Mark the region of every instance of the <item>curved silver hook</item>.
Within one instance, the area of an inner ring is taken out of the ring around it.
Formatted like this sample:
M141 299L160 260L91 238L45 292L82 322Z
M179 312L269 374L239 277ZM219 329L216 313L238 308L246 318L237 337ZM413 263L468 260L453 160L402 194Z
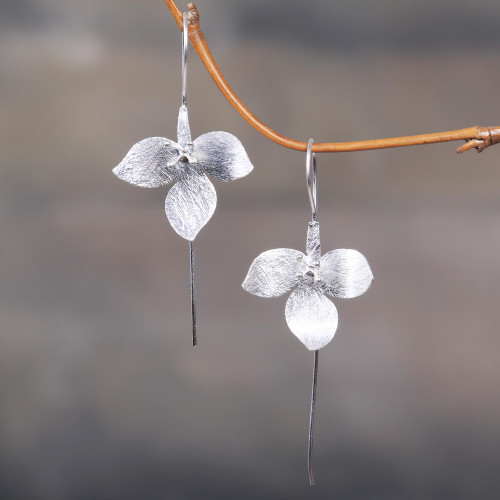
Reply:
M183 12L183 21L182 44L182 104L185 105L187 104L187 60L188 42L189 44L188 35L188 25L187 12Z
M316 160L316 154L312 152L313 139L311 138L308 142L307 150L306 163L306 172L308 193L312 212L312 221L316 221L317 213L317 183ZM312 176L311 173L311 162L312 164Z

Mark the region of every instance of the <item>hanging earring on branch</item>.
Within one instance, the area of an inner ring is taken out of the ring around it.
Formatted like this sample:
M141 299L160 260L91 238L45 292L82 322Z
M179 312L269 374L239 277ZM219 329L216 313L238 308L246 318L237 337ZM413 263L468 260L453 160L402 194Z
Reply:
M317 219L317 180L315 155L312 151L313 140L310 139L307 146L306 168L307 186L312 212L312 219L308 226L306 245L306 254L294 249L283 248L270 250L261 254L254 260L242 285L245 290L260 297L279 297L296 287L286 302L285 317L289 328L309 350L314 351L314 364L309 433L308 460L310 485L314 484L312 464L313 438L318 368L318 350L328 344L332 339L337 329L338 319L337 309L325 294L341 298L352 298L363 294L369 287L373 279L370 267L364 256L356 250L344 249L332 250L321 257L320 228Z
M184 12L183 17L182 48L182 101L179 111L177 131L177 142L161 137L147 138L134 145L118 166L113 169L114 174L121 179L133 185L150 188L162 186L177 181L167 194L165 205L166 215L171 225L178 234L189 241L191 300L192 330L193 345L197 345L195 300L194 287L194 254L193 241L201 229L210 219L215 211L217 198L215 190L205 172L222 181L230 181L246 176L252 171L253 167L241 142L234 135L221 131L205 133L192 142L188 118L187 101L187 86L188 15Z

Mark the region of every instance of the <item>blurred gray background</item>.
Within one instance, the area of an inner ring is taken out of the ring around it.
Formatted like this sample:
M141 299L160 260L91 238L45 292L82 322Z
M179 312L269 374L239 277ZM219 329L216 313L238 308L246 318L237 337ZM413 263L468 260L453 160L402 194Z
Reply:
M163 1L2 0L0 10L0 496L1 500L320 499L491 499L500 497L500 334L500 147L456 156L454 143L370 152L321 155L318 160L319 204L323 249L356 248L368 258L376 279L368 294L351 301L336 300L340 321L335 340L321 351L315 457L317 486L307 486L307 429L313 357L285 326L285 297L265 300L249 295L240 286L253 259L264 250L279 247L304 249L309 210L305 179L305 155L276 146L249 127L223 98L195 54L191 51L188 86L192 135L223 129L241 138L256 168L248 178L226 184L215 181L219 202L215 215L195 241L200 346L190 347L188 244L171 229L162 209L167 189L141 190L116 179L110 172L136 141L151 136L175 137L180 91L180 33ZM233 88L257 116L281 133L303 140L346 141L500 124L498 100L500 3L496 0L325 1L198 0L202 26L216 60Z

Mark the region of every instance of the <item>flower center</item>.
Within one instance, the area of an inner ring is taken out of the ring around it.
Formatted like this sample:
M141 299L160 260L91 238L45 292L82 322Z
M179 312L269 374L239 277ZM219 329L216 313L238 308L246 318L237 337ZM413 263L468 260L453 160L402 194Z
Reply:
M307 283L318 283L322 281L322 279L317 272L320 266L320 262L316 260L314 261L306 257L306 259L301 258L305 265L305 269L297 274L297 278L302 278L303 281Z
M197 163L197 159L192 156L193 146L193 142L190 142L184 147L176 143L171 142L170 145L176 149L177 154L168 164L169 168L173 166L178 162L193 164Z

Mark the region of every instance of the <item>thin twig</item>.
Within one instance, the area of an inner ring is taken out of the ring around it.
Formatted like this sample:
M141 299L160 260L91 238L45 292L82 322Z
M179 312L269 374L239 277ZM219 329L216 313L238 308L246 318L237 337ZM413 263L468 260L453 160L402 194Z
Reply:
M474 148L479 152L492 145L500 142L500 126L490 127L473 126L468 128L450 131L410 136L349 142L314 143L312 152L345 152L400 147L436 143L459 140L464 140L468 142L457 149L457 153L462 153ZM189 40L216 84L227 99L243 118L256 130L274 142L288 148L303 151L307 150L307 142L299 141L283 136L259 120L245 105L233 91L219 69L209 49L199 23L199 13L194 3L188 3ZM183 24L182 14L174 0L165 0L181 32Z

